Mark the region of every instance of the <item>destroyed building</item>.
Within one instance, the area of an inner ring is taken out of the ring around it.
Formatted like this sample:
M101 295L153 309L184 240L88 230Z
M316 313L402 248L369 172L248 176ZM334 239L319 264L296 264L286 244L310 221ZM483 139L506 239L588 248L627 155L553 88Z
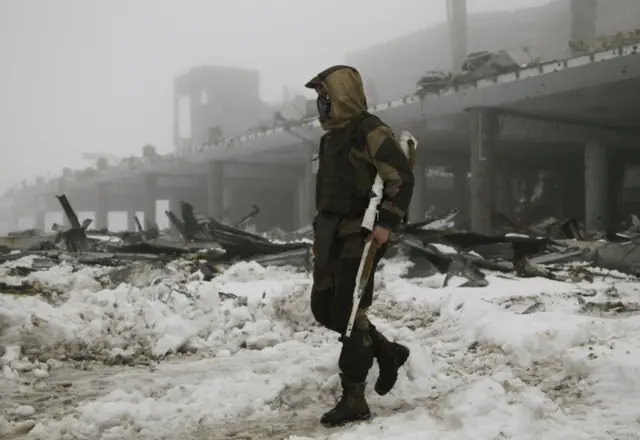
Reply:
M634 167L637 163L638 135L634 132L637 98L627 93L638 81L633 35L600 36L586 49L566 40L548 45L554 54L568 52L564 59L542 59L524 65L491 38L511 36L515 28L526 30L534 12L561 10L562 34L569 38L598 31L629 28L632 18L620 19L625 0L616 0L609 8L598 7L597 14L580 12L592 2L552 2L538 9L468 16L470 41L459 73L446 72L451 61L437 54L448 49L445 36L424 38L423 45L437 40L446 49L419 46L424 53L410 81L399 75L389 82L379 68L366 67L366 52L353 63L362 68L368 93L375 104L369 110L379 113L397 131L407 127L427 148L418 152L411 218L421 219L430 207L459 210L458 226L484 233L496 231L493 219L497 212L523 224L532 224L545 217L575 218L591 231L619 230L634 212ZM186 200L200 212L232 225L257 205L261 213L252 220L252 226L261 231L277 228L292 231L309 225L313 214L314 160L321 131L308 101L298 96L290 104L275 108L260 102L256 71L201 65L175 80L175 154L159 155L148 145L141 156L126 158L115 164L106 161L84 170L66 170L57 179L44 179L6 194L0 202L7 230L16 230L17 219L34 218L29 227L48 230L46 215L59 209L54 195L66 194L79 212L93 212L96 229L108 228L109 212L126 212L128 229L133 231L136 212L147 224L157 223L158 201L165 201L173 212L178 210L180 200ZM391 87L420 84L416 93L388 101ZM378 48L390 65L400 51ZM445 70L424 76L425 61ZM427 31L444 33L444 23Z
M177 77L174 82L174 143L176 151L189 150L224 138L237 136L245 132L259 121L271 113L269 106L260 99L260 75L258 71L233 67L204 65L196 67Z
M264 114L252 91L242 98L256 112L235 126L210 105L220 83L196 83L186 108L191 131L177 131L176 152L163 156L147 145L140 156L81 170L65 169L60 177L15 187L0 197L0 213L12 233L0 237L0 363L4 376L0 420L0 438L70 438L254 438L316 434L305 415L316 413L318 405L333 400L339 372L326 353L337 353L337 335L316 325L310 310L315 154L321 131L317 121L285 105ZM473 48L451 69L415 72L409 96L385 96L386 81L368 83L372 110L398 130L408 129L421 143L416 159L416 183L408 223L391 235L369 310L376 326L393 340L411 342L412 356L381 414L386 434L418 438L439 428L460 439L481 425L488 436L554 436L560 427L565 438L637 438L637 388L640 239L637 117L640 101L634 91L640 84L640 61L634 36L623 36L607 47L577 45L568 56L520 66L502 47ZM596 27L594 10L576 10L592 0L558 1L545 8L567 7L559 16L584 17L564 31L572 35ZM377 421L346 428L339 434L380 436L382 424ZM109 211L126 211L128 231L110 232ZM18 231L17 220L32 216L34 228ZM493 28L527 26L498 20ZM46 213L63 211L61 221L51 222ZM159 228L157 215L168 218L169 228ZM256 76L245 71L250 91ZM159 201L169 206L159 214Z

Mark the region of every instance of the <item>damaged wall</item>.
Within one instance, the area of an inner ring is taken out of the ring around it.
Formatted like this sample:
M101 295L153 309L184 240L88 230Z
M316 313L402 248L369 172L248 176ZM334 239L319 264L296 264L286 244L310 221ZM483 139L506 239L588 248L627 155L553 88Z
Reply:
M202 66L192 68L187 73L176 78L174 82L174 143L176 150L201 146L209 142L211 136L215 139L223 137L232 137L241 134L271 113L269 107L260 100L260 80L259 71L223 66ZM189 120L180 120L181 117Z

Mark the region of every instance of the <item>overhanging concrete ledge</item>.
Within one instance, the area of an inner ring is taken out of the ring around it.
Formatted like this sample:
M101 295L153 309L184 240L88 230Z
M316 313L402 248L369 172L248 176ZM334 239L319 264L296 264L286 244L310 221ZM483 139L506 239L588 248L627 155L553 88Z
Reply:
M539 98L629 79L640 78L640 55L636 43L615 49L564 60L543 63L538 66L517 71L442 90L438 93L427 93L421 100L422 115L426 118L441 117L477 107L502 107L533 98Z
M232 179L249 180L253 179L282 180L295 181L303 176L302 167L267 165L262 165L242 163L233 163L225 162L222 168L224 179Z
M610 129L586 126L582 125L547 121L510 114L500 114L500 130L499 135L500 139L517 141L560 144L565 143L579 143L596 142L608 145L625 147L640 148L640 133L619 131Z

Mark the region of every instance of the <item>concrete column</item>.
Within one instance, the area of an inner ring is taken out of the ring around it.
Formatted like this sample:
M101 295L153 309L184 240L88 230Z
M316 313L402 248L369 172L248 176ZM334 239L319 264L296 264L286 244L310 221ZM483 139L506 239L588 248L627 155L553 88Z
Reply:
M452 57L452 70L455 72L460 72L463 64L468 54L467 45L468 41L467 30L467 4L466 0L447 0L447 5L449 32Z
M414 188L410 206L409 209L408 222L415 222L423 220L427 209L426 190L426 173L427 169L424 161L416 161L414 168Z
M533 207L532 200L538 181L538 169L527 169L522 171L523 189L523 199L524 199L521 212L522 216L521 221L525 223L539 220L533 214Z
M135 222L135 218L138 208L139 197L135 196L131 196L127 201L127 230L133 232L137 230Z
M595 142L591 142L586 145L585 150L584 162L585 168L585 227L587 231L605 231L607 224L607 211L608 203L607 199L608 181L608 164L606 147Z
M46 222L46 212L42 211L40 211L36 213L35 218L35 229L46 232L47 227Z
M44 195L38 195L37 197L35 219L35 223L34 228L41 231L45 231L47 225L45 224L46 220L45 219L47 211L47 205Z
M469 216L470 206L469 181L469 176L468 178L469 171L466 167L458 166L453 168L453 190L456 203L456 207L459 211L456 217L456 227L463 229L468 227L470 220Z
M218 161L209 161L207 169L207 212L208 216L218 219L222 216L224 208L224 187L223 163Z
M492 220L495 200L494 175L494 147L498 126L497 114L489 109L476 109L470 109L471 152L470 157L471 173L470 186L471 204L471 228L473 232L488 234L493 233L493 224Z
M45 217L45 213L43 212L36 212L33 216L33 228L40 231L45 231L46 225Z
M99 183L97 189L96 197L95 220L95 228L98 230L104 229L108 229L108 214L109 210L108 203L108 187L106 183Z
M571 0L570 5L571 28L570 39L574 44L574 53L579 53L581 47L585 48L595 43L596 37L597 1L598 0Z
M511 218L514 214L513 189L510 173L506 170L504 166L500 166L495 172L494 177L494 181L496 197L495 205L497 211L502 213Z
M631 158L626 158L610 151L608 155L607 188L607 221L609 227L618 227L623 218L621 217L622 211L622 193L626 176L627 164L631 162Z
M294 193L295 196L294 211L295 220L294 224L294 228L298 229L304 226L307 216L308 199L306 192L306 183L304 178L300 178L292 185L297 189Z
M233 197L233 186L229 184L223 186L222 191L222 202L221 221L229 224L232 220L231 216L231 212Z
M581 197L576 197L577 194L585 194L584 187L585 180L584 173L584 167L580 166L579 169L572 169L562 173L559 179L563 179L564 182L561 181L561 186L563 189L563 216L568 218L572 217L577 219L579 221L583 221L585 210L584 204L585 198ZM579 159L575 161L580 164Z
M296 211L296 217L295 228L301 228L311 223L312 219L310 213L310 202L308 180L304 177L297 179L296 192L296 203L294 204Z
M174 144L176 151L180 152L182 145L182 141L180 135L179 129L180 123L180 110L179 105L180 93L182 92L181 87L182 83L178 78L174 79L173 96L173 128Z
M143 197L144 227L155 225L157 224L156 213L157 189L157 178L153 175L146 175L144 178L144 193Z
M313 218L315 215L315 174L313 159L313 155L311 146L303 145L300 147L305 149L306 153L303 166L303 176L298 181L296 211L296 227L301 228L312 223Z
M127 210L127 231L131 231L132 232L136 231L136 227L135 220L136 212L135 208L132 207Z

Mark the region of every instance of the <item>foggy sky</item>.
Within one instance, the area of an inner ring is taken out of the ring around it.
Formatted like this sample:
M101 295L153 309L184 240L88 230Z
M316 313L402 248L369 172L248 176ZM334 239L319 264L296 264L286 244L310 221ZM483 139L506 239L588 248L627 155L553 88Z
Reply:
M1 0L0 5L0 153L0 192L12 184L37 175L58 175L63 166L84 167L93 164L80 158L85 151L140 156L143 144L151 143L162 153L172 152L172 79L195 65L216 64L259 69L261 73L261 97L268 102L280 101L284 85L302 93L304 81L327 66L343 62L345 54L419 29L446 19L445 0L90 0ZM469 13L493 9L510 9L541 4L549 0L468 0Z

